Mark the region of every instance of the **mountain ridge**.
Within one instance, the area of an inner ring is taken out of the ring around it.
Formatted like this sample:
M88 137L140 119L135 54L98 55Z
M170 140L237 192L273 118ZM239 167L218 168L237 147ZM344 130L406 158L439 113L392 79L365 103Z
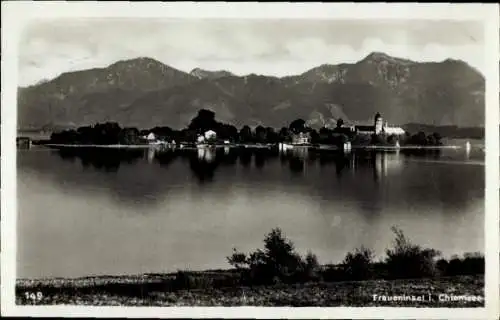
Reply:
M182 127L202 108L211 109L224 121L237 125L248 124L280 127L300 117L317 126L330 124L340 117L348 121L369 121L375 112L380 112L392 123L419 122L436 125L455 125L474 126L484 123L484 76L465 62L449 59L439 62L418 62L390 56L384 53L374 52L355 63L323 64L298 75L279 77L252 74L239 76L225 70L211 71L195 68L188 73L172 67L152 58L144 57L118 61L106 67L64 73L55 78L36 85L19 88L18 97L18 127L22 129L70 123L80 125L113 120L125 125L145 127L159 125Z
M84 69L64 72L51 79L44 78L32 84L23 86L19 86L19 89L24 88L28 88L52 81L60 77L65 74L85 71L106 69L115 65L122 63L133 62L137 60L150 60L155 63L159 63L168 67L184 73L191 74L195 71L200 71L210 73L226 73L229 75L239 77L244 77L253 75L280 78L294 77L308 72L321 67L349 65L354 63L340 63L336 64L328 63L324 63L318 66L310 68L299 74L295 74L279 76L264 74L257 74L253 73L240 75L237 75L227 70L210 70L199 67L195 67L189 71L184 71L166 64L156 59L144 56L135 58L118 60L118 61L112 63L105 67L96 67L88 69ZM405 61L411 63L421 64L425 63L430 64L437 64L447 62L458 62L466 65L470 68L477 72L480 76L484 78L484 76L480 71L469 64L465 61L460 59L447 58L440 61L428 61L426 62L391 56L382 52L374 51L358 61L357 63L367 60L374 60L373 57L386 57L391 60Z

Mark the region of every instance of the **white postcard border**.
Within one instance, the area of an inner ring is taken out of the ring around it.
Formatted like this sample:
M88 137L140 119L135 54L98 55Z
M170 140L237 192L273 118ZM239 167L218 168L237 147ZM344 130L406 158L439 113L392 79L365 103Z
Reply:
M499 6L494 4L427 4L343 3L339 4L303 3L182 3L98 2L49 2L13 1L2 3L2 78L1 169L1 275L1 310L3 316L42 316L79 317L83 316L128 317L158 317L181 318L207 317L256 318L347 318L353 319L372 318L484 319L498 317L499 307L499 179L499 69ZM485 253L486 261L485 290L486 308L456 309L434 308L384 308L380 307L358 308L335 307L331 308L225 307L104 307L50 306L16 306L14 293L16 266L16 152L15 139L16 135L18 66L17 43L24 25L32 19L81 18L87 17L200 18L250 18L358 19L426 19L479 20L484 21L486 42L485 59L491 67L486 74L486 127L485 224Z

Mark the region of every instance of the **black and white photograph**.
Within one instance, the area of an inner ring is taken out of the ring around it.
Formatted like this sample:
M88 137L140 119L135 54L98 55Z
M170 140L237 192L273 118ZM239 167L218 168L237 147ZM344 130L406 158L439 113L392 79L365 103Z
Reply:
M91 307L255 307L286 308L289 316L304 307L341 308L345 307L439 309L498 310L498 296L486 295L487 241L498 236L498 180L492 197L488 196L488 166L498 175L498 149L493 164L487 160L492 142L498 147L498 79L488 80L492 73L498 77L498 42L489 54L491 41L498 41L498 15L493 23L487 11L498 11L498 5L470 6L464 17L417 14L410 16L411 6L378 5L387 16L355 7L347 14L300 15L299 4L283 4L281 8L296 8L294 16L262 4L262 18L258 14L259 4L210 4L191 4L192 15L165 3L155 3L158 11L168 5L168 15L147 17L129 3L128 15L112 14L121 3L109 4L111 14L86 15L69 4L60 4L69 15L34 10L2 49L2 71L7 63L17 74L2 77L2 272L12 278L12 308ZM488 120L494 121L496 137L488 136ZM2 39L9 38L9 29L2 24ZM6 158L10 159L14 173L7 169ZM5 53L17 59L5 62ZM4 93L15 100L6 104ZM488 33L496 25L495 39Z

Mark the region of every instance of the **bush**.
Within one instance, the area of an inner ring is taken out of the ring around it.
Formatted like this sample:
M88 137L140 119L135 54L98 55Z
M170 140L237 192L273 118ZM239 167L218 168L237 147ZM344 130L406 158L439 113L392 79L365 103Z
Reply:
M184 290L199 289L203 289L212 288L214 283L212 277L206 275L200 274L202 275L196 275L192 273L184 271L178 271L174 278L172 282L172 288L175 290Z
M289 283L310 281L319 277L319 266L317 258L314 254L310 253L303 259L295 250L293 243L284 237L280 228L275 228L264 238L264 250L258 249L248 255L239 252L234 249L233 254L227 258L228 262L237 269L242 271L243 282L250 284L269 284L281 282Z
M238 252L235 247L234 249L233 247L233 253L231 256L227 257L228 263L233 266L238 270L241 270L245 268L245 267L248 263L248 259L246 254Z
M437 271L435 258L441 254L433 249L424 249L417 245L411 243L409 239L403 234L403 231L395 227L391 227L396 236L393 249L387 249L386 252L387 257L386 262L389 276L392 278L414 278L431 277L437 275Z
M464 258L462 261L462 275L467 275L484 274L485 270L485 260L483 255L479 253L475 252L477 253L468 253L464 254Z
M311 252L308 252L305 258L304 275L306 279L315 281L320 279L320 266L318 262L317 256Z
M344 275L347 280L364 280L371 279L373 274L373 269L372 267L374 254L371 250L363 247L357 249L352 253L348 253L345 258L342 264L342 267Z
M373 138L369 135L358 134L353 136L352 145L363 146L367 146L371 144L372 139Z
M394 145L399 141L399 137L396 135L392 134L387 137L387 143L390 145Z
M447 260L443 258L441 259L439 259L436 263L436 268L439 276L447 276L449 271L450 262Z
M329 265L321 267L316 256L310 252L303 258L295 251L293 243L285 238L279 228L274 229L264 238L264 247L248 254L241 253L234 249L233 254L227 258L229 263L236 268L235 277L230 279L224 279L224 283L238 283L244 285L261 285L283 283L299 283L311 281L325 281L329 282L344 281L359 281L373 279L397 279L430 278L438 276L473 275L484 274L484 258L480 253L467 254L462 258L454 257L450 260L443 259L437 260L441 252L414 244L404 235L402 230L392 226L392 230L395 234L394 247L386 250L386 257L384 261L374 262L374 254L372 250L364 247L357 248L354 252L348 253L340 265ZM183 286L195 286L190 281ZM182 283L182 277L177 281Z
M441 139L442 141L442 137L439 133L435 133L428 135L427 135L422 131L416 134L412 135L411 135L407 133L407 136L405 140L405 143L410 145L427 146L441 146L442 144Z
M380 146L384 146L388 144L386 136L383 134L372 134L371 137L371 144L374 145Z
M471 275L484 274L485 268L485 261L483 255L479 253L465 253L463 259L455 255L448 261L444 259L440 259L437 263L437 269L439 270L439 274L443 276Z
M327 265L321 273L321 279L327 282L332 282L345 281L345 275L344 271L341 266L333 265Z

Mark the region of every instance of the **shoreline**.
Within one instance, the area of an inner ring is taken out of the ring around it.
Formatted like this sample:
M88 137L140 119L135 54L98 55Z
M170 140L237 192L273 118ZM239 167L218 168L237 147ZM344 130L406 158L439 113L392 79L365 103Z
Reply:
M89 283L76 286L70 283L64 286L42 285L21 286L16 283L16 305L76 305L99 306L260 306L275 307L279 306L300 307L376 306L439 307L459 308L484 306L484 275L459 276L415 279L346 281L330 282L321 281L290 284L257 285L253 286L237 285L222 287L206 287L194 289L171 289L168 285L169 279L157 276L146 281L134 281L142 277L122 276L122 282L93 284ZM382 300L373 297L409 297L409 299ZM452 300L454 297L472 297L472 300Z
M248 144L224 144L204 145L182 144L183 143L177 145L159 144L129 145L122 145L118 144L108 145L84 144L38 144L41 146L51 148L94 148L117 149L149 149L153 148L164 149L187 149L210 148L261 148L266 149L279 147L279 144L268 145ZM437 150L452 149L457 150L466 148L463 146L453 145L431 146L424 146L410 145L397 147L393 146L359 146L353 145L350 150L378 150L387 151L410 150ZM285 144L286 146L283 150L294 149L305 149L303 148L321 150L341 150L341 148L331 145L297 145Z

